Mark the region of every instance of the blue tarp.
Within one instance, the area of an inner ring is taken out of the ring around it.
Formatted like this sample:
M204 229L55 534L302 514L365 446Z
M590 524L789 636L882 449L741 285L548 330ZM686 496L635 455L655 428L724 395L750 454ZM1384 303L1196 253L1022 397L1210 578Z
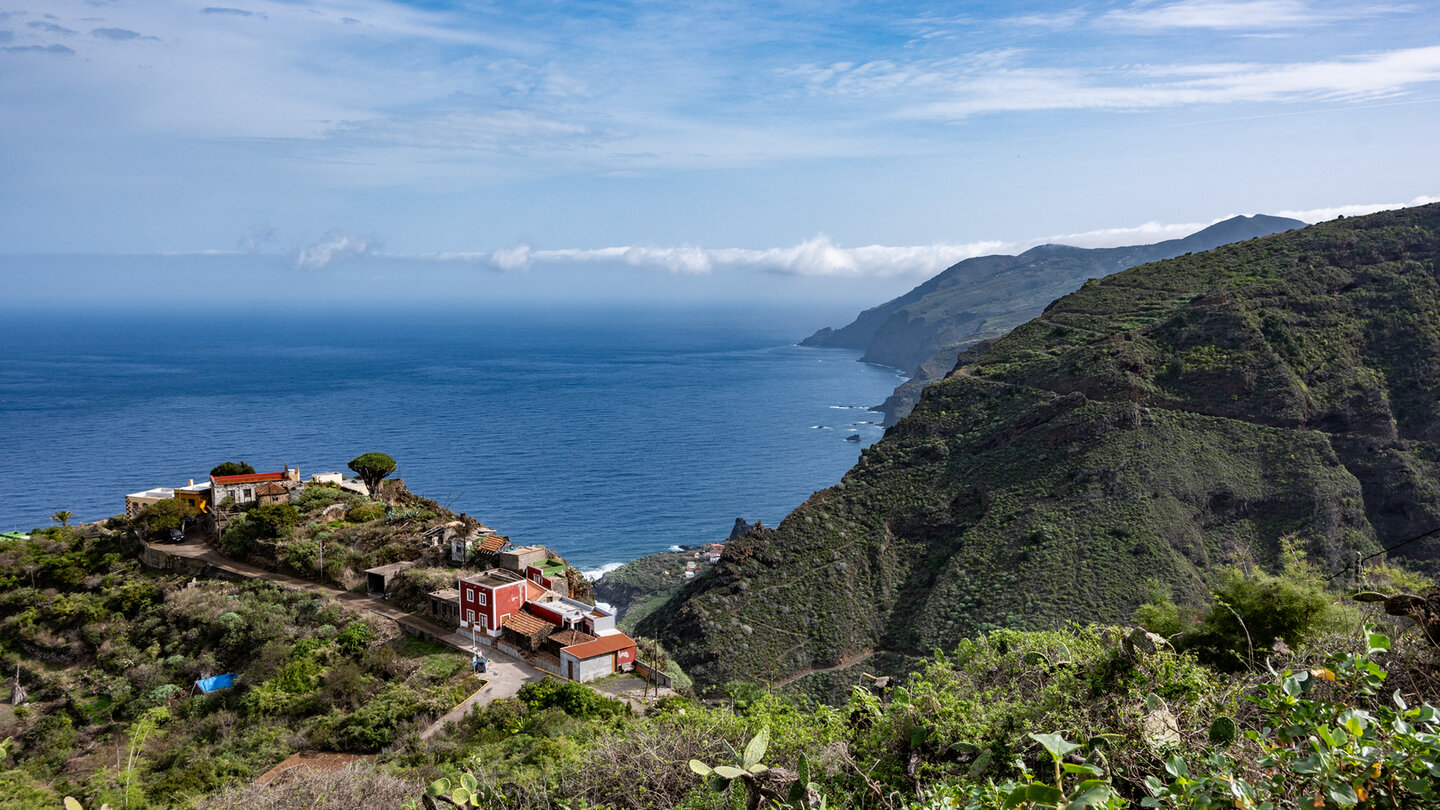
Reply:
M224 674L208 678L199 680L195 682L195 686L199 688L202 692L208 693L222 689L233 687L237 675L233 674Z

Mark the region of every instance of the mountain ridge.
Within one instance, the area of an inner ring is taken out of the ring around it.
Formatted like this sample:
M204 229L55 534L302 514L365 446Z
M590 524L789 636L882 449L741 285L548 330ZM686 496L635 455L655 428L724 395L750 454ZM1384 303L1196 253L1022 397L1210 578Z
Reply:
M1143 582L1152 578L1183 602L1199 603L1225 566L1277 564L1283 539L1292 536L1326 573L1341 573L1350 562L1440 523L1440 204L1327 223L1141 266L1086 283L1001 339L963 353L947 378L928 387L916 411L889 429L838 485L816 493L773 529L752 531L729 544L719 564L641 622L640 632L662 638L699 684L741 679L778 681L803 670L831 667L864 649L876 651L868 670L903 668L906 660L993 628L1040 629L1075 621L1124 622L1144 596ZM1440 539L1430 538L1394 555L1424 571L1440 569Z
M1084 248L1054 244L1039 245L1016 255L998 254L967 259L946 269L903 295L865 311L841 329L824 328L804 339L800 345L842 347L863 350L862 361L899 368L913 378L900 386L881 406L887 427L911 410L922 387L946 374L962 349L1001 334L1036 315L1052 300L1075 289L1088 278L1101 277L1133 266L1305 226L1301 221L1265 215L1241 216L1221 221L1185 237L1150 244L1105 248Z

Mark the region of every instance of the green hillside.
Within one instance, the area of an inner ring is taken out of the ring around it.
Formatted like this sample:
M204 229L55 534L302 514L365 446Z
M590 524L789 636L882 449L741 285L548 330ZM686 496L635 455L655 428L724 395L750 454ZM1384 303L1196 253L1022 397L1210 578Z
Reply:
M911 411L924 386L948 373L960 351L985 340L996 338L1039 314L1049 302L1078 288L1083 282L1142 264L1305 226L1298 220L1259 215L1234 217L1183 238L1144 245L1090 249L1059 245L1041 245L1018 256L998 255L978 257L957 263L904 295L861 313L853 323L836 330L822 329L804 341L803 345L847 347L864 350L863 361L901 368L911 376L883 405L887 427Z
M1312 560L1331 574L1351 561L1440 524L1440 205L1332 222L1131 269L1085 285L984 350L962 355L954 374L927 389L915 412L890 430L835 487L816 494L777 526L731 542L721 563L641 623L640 632L662 637L698 683L781 680L796 673L863 661L874 672L991 628L1048 628L1069 620L1123 622L1145 598L1147 580L1157 580L1182 601L1199 602L1227 564L1274 565L1282 536L1295 535ZM1433 573L1440 564L1440 540L1405 545L1394 556Z

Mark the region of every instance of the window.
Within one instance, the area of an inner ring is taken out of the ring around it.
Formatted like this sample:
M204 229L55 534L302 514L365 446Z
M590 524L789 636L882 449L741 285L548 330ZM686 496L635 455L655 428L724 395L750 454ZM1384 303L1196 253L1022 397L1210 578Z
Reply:
M481 591L478 596L479 604L483 606L487 604L487 598L485 592Z
M466 610L465 613L467 623L473 623L475 620L475 611L471 610Z

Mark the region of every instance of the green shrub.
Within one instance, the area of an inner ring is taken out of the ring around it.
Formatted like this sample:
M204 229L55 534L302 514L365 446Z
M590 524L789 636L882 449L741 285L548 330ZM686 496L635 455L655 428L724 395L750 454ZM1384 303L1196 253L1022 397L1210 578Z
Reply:
M273 539L286 536L299 520L299 510L290 503L260 505L247 513L248 522L254 533L256 539Z
M305 540L287 544L281 548L281 557L284 564L292 570L304 574L311 574L317 570L321 551L319 543L309 540Z
M1331 601L1321 582L1311 578L1288 575L1273 575L1258 571L1248 574L1232 569L1225 574L1222 584L1214 593L1214 603L1197 626L1181 634L1177 645L1180 649L1193 651L1203 662L1220 669L1233 671L1260 661L1278 639L1297 647L1327 624Z
M433 520L437 515L431 510L415 507L406 509L395 511L385 519L388 524L402 523L407 521L422 522Z
M364 501L358 494L335 486L313 484L306 487L302 493L294 499L293 503L299 509L306 512L324 508L337 503L359 504Z
M168 540L172 531L182 528L185 518L195 514L194 509L187 502L171 499L159 501L146 506L139 511L134 520L135 526L147 540Z
M362 523L382 519L387 515L387 509L383 504L375 503L364 503L350 508L346 515L346 521L353 523Z
M548 677L537 683L526 683L516 695L533 713L556 707L568 715L579 718L608 717L626 712L626 706L621 702L603 697L591 689L580 684Z
M368 624L358 619L349 623L339 634L336 639L342 651L353 657L357 656L365 650L375 639L375 634Z
M1185 808L1220 807L1360 807L1390 810L1440 807L1440 710L1427 703L1412 707L1396 690L1389 702L1366 700L1379 692L1388 673L1372 659L1389 651L1392 642L1385 635L1370 633L1365 654L1348 653L1329 656L1329 666L1282 672L1254 698L1262 713L1244 733L1245 746L1236 751L1223 738L1197 755L1172 754L1164 763L1167 778L1150 774L1143 779L1150 796L1141 802L1146 807ZM1243 749L1252 747L1259 753L1255 757Z
M253 466L243 461L238 462L226 461L216 466L210 471L210 475L218 477L252 474L256 472Z

